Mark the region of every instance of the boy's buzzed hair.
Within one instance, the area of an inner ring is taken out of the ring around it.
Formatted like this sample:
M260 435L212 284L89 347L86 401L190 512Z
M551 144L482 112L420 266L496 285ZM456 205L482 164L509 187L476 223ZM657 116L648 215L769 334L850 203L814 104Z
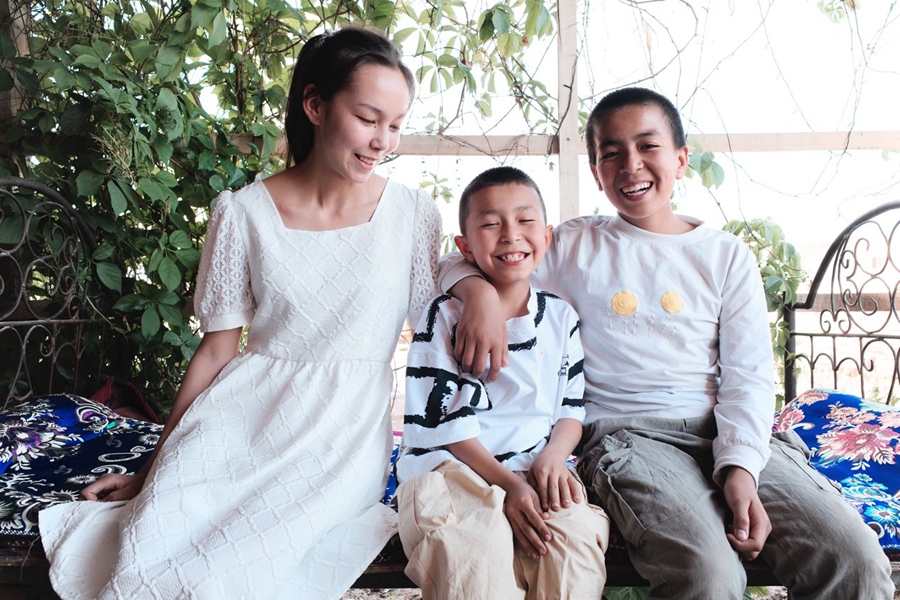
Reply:
M508 166L502 166L489 169L476 176L467 186L460 197L459 208L459 223L461 235L466 235L466 223L469 213L469 202L472 195L486 188L511 184L518 184L530 187L536 192L545 223L547 219L546 209L542 195L537 185L531 177L523 171L517 168Z
M684 131L679 111L670 100L661 94L649 89L638 87L631 87L617 90L610 93L601 99L591 112L585 128L585 139L591 166L596 164L597 152L598 148L597 129L602 118L609 113L625 107L636 105L654 105L662 111L668 121L674 144L679 149L687 145Z

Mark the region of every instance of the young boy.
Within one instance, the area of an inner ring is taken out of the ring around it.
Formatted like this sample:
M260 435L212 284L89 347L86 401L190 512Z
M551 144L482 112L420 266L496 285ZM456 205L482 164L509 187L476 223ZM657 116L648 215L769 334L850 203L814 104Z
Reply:
M615 217L579 217L557 227L545 263L531 281L571 302L583 319L587 413L579 471L591 494L619 526L636 569L649 581L651 598L741 599L747 578L740 562L761 555L794 598L891 599L890 566L873 533L831 485L807 464L807 449L794 433L771 436L774 404L773 366L763 289L751 255L737 238L674 213L669 200L676 182L684 176L689 155L678 111L666 98L648 89L630 88L610 93L596 105L585 128L592 175L617 212ZM479 372L503 332L491 327L498 309L489 288L457 262L445 266L441 286L466 300L466 310L457 329L457 352L464 366ZM493 352L492 376L502 361L503 352Z
M495 291L509 338L509 366L490 384L463 373L453 355L454 335L463 303L449 296L437 297L419 322L408 356L404 435L406 450L397 463L400 536L409 561L406 573L422 590L423 598L489 600L532 598L601 599L605 578L604 553L610 525L603 511L584 502L585 489L565 463L581 437L584 417L582 355L578 317L570 305L555 296L531 288L528 277L541 262L552 234L539 190L531 178L517 168L501 167L482 172L463 192L460 202L460 235L454 240L467 261L478 266Z

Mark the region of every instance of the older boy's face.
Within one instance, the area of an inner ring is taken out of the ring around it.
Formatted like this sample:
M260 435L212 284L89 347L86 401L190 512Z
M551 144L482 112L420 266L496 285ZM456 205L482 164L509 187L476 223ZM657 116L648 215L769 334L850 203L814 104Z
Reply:
M612 204L623 218L637 227L659 233L674 233L683 223L673 213L670 201L675 182L683 177L688 163L688 148L675 146L668 122L660 109L653 105L630 105L608 114L598 122L596 138L598 145L596 162L591 169L600 190L604 191Z
M469 214L466 221L466 235L456 237L456 244L466 259L478 265L491 283L497 285L526 281L542 260L551 237L552 227L546 225L537 192L529 186L514 183L484 188L472 195L469 201Z

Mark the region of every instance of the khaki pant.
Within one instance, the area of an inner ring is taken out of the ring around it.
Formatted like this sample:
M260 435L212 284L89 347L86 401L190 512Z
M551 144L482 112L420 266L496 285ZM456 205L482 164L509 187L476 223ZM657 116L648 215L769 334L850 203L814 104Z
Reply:
M401 484L398 490L400 538L409 561L406 575L421 588L423 600L561 600L600 600L606 579L604 556L609 534L609 520L602 510L583 501L567 509L551 513L552 517L547 523L554 539L546 544L548 552L539 559L531 559L513 540L513 532L503 512L505 493L501 488L489 485L465 464L446 460L433 471Z
M583 479L620 528L636 570L650 582L650 599L739 600L744 597L747 576L738 554L731 548L724 532L729 513L721 489L712 481L713 461L712 445L716 435L715 418L671 419L647 417L604 418L585 426L585 449L578 469ZM828 481L807 464L807 449L795 431L774 434L770 443L771 457L759 477L758 494L773 528L760 555L795 600L890 600L894 597L890 564L874 533Z

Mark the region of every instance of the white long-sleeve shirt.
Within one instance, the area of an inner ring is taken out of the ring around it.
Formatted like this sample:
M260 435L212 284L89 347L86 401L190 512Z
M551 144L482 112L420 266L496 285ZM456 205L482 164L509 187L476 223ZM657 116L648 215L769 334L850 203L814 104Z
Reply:
M741 466L756 478L770 456L768 446L774 411L774 373L766 303L758 270L747 247L733 235L709 228L696 219L680 217L696 227L688 233L676 235L655 234L635 227L619 216L575 218L558 226L542 265L532 277L532 283L569 301L581 317L584 348L587 422L606 417L640 415L675 418L715 415L719 435L713 445L716 480L725 466ZM474 271L465 260L450 257L443 259L439 285L444 291Z

